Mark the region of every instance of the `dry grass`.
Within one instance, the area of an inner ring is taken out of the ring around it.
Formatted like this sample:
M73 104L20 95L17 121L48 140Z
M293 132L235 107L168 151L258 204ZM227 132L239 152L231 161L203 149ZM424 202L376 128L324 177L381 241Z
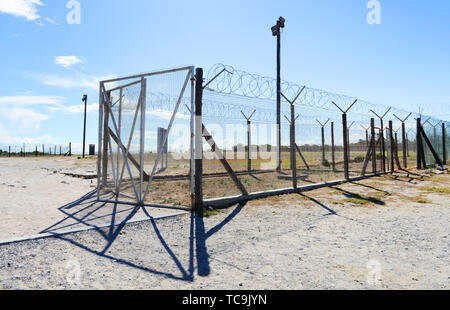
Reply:
M433 193L444 194L449 195L450 193L450 188L443 188L431 186L427 186L429 187L422 187L419 189L430 193Z

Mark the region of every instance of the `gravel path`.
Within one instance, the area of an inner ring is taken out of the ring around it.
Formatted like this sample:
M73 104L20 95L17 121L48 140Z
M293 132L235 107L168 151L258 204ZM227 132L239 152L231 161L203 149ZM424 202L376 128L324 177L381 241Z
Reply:
M435 193L425 190L426 185L450 188L450 178L446 175L423 180L401 176L396 179L377 178L299 195L272 198L229 209L201 220L185 215L168 219L142 222L112 229L98 229L54 238L23 242L0 246L0 288L7 289L403 289L448 289L450 273L449 244L450 213L448 193ZM349 202L356 197L369 202Z
M147 218L146 214L140 210L135 211L133 207L121 205L95 203L95 192L97 180L88 180L66 176L66 172L82 172L91 173L96 170L96 161L92 159L80 160L75 157L70 158L54 157L41 157L37 158L0 158L0 195L1 199L0 210L1 225L0 230L0 241L14 240L47 232L58 233L97 226L108 225L112 223L119 223L132 216L133 221ZM150 214L155 217L179 213L178 211L153 209Z

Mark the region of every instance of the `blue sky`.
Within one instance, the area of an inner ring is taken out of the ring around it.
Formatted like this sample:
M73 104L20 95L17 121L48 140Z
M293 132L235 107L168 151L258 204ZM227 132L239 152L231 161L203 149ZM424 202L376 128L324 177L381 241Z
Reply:
M271 35L270 28L281 14L287 19L286 28L283 33L282 68L283 79L312 87L353 96L373 102L415 111L420 103L431 113L438 114L449 113L450 105L450 2L446 0L423 1L381 0L381 25L369 25L366 20L368 0L294 0L290 1L240 0L217 1L81 0L81 24L68 24L65 17L69 12L66 0L0 0L0 62L2 70L0 76L0 145L28 143L33 144L59 144L71 141L78 149L82 138L82 116L81 98L84 93L89 94L88 143L95 143L97 139L98 117L96 105L98 101L98 81L104 78L151 71L157 69L189 65L201 66L206 69L219 62L253 73L275 77L275 39Z

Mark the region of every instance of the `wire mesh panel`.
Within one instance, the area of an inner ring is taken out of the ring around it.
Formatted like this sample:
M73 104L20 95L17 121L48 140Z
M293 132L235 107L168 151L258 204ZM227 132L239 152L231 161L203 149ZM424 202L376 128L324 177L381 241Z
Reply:
M192 66L101 82L100 96L101 102L99 143L101 147L99 151L98 166L99 195L110 193L110 200L114 198L123 202L149 206L170 207L182 207L190 204L192 190L191 181L192 119L192 108L191 83L193 71Z

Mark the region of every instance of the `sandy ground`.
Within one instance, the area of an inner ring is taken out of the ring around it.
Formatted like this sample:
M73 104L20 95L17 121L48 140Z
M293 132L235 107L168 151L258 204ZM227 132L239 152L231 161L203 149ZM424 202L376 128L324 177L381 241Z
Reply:
M450 274L449 239L450 218L449 197L450 179L449 174L422 178L401 173L395 177L382 177L310 192L304 194L275 197L216 212L203 219L185 215L162 220L153 220L151 214L145 214L149 221L99 229L34 241L26 241L0 246L0 288L7 289L445 289L449 288ZM89 188L89 181L82 186Z
M0 158L0 195L1 199L0 210L1 227L0 232L0 241L11 240L43 233L55 233L95 226L108 225L112 222L118 224L132 214L133 220L146 219L146 214L140 210L135 212L133 207L110 204L96 204L94 200L97 180L88 180L70 177L65 175L66 172L73 172L96 173L96 163L95 159L80 160L76 158L48 157L44 158ZM151 215L156 217L180 212L176 211L153 209L148 211Z

